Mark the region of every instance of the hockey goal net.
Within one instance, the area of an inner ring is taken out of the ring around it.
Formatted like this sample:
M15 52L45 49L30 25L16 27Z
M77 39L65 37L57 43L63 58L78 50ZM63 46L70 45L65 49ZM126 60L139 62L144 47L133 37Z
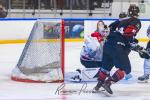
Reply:
M13 69L11 77L12 80L24 82L62 82L64 78L64 21L60 19L51 19L47 20L37 20L34 25L29 37L18 62L15 68Z

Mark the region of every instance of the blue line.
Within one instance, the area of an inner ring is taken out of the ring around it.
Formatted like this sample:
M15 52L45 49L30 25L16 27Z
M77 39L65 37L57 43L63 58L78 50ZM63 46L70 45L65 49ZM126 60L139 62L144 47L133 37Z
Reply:
M115 19L111 18L65 18L63 19L67 21L74 20L82 21L85 20L118 20L114 18Z
M113 21L118 19L116 18L0 18L0 21L21 21L25 20L30 21L34 21L40 19L50 19L48 20L53 19L64 19L66 21L78 21L91 20L103 20L107 21L107 20L111 21L109 20ZM150 19L139 19L142 21L150 21Z
M142 21L150 21L150 19L139 19Z
M29 20L29 21L32 20L38 20L35 18L0 18L0 21L16 21Z
M45 19L49 19L47 20L56 19L61 19L59 18L0 18L0 21L35 21L39 19L42 19L40 20Z

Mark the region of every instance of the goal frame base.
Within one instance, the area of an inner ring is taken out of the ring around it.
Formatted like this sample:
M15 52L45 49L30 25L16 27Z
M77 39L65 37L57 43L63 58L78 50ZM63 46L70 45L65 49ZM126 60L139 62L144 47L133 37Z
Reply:
M25 79L13 76L11 76L11 80L19 82L33 83L63 83L65 81L63 80L57 80L49 82L47 81L33 80L25 78L27 79Z

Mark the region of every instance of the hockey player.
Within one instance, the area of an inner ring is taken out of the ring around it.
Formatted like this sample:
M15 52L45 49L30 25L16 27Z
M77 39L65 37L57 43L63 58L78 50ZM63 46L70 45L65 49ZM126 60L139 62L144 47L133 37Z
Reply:
M86 68L82 70L79 69L75 70L79 73L73 77L74 80L79 81L83 80L86 81L92 81L94 77L96 82L96 77L98 77L98 74L94 74L97 73L99 68L101 65L103 49L103 46L105 38L107 37L109 33L109 29L108 28L104 23L104 22L100 20L97 24L97 28L95 32L89 35L85 36L85 41L80 54L80 60L81 64Z
M139 81L142 82L147 82L149 80L150 70L150 59L145 59L144 62L144 75L143 75L139 77L138 78ZM147 35L150 39L150 24L147 30ZM146 50L147 49L150 53L150 40L147 44Z
M111 86L113 82L117 82L124 78L125 73L127 73L130 69L131 71L130 59L129 61L128 55L130 51L131 48L135 48L133 44L135 44L134 42L134 38L140 29L141 27L141 23L139 19L138 18L139 8L135 5L131 5L128 10L129 18L124 20L120 21L118 26L117 27L115 31L111 31L108 37L107 36L107 40L105 43L103 48L103 52L102 65L99 71L98 82L94 89L97 91L98 91L100 87L103 87L108 93L113 94L113 93L110 86ZM108 78L110 72L113 67L114 65L117 69L115 73L110 77L107 80L107 76Z
M127 13L125 12L121 12L119 15L119 19L109 25L110 31L111 32L116 31L116 29L121 21L122 21L128 18ZM133 77L132 76L131 73L130 75L131 70L130 68L126 73L125 78L125 80L127 80ZM131 50L127 50L128 55L130 51Z
M85 68L96 68L100 66L101 66L101 62L103 49L104 39L108 34L106 31L107 31L107 27L105 27L105 25L103 21L98 21L97 26L97 28L95 32L91 34L91 36L84 37L86 38L86 39L83 46L80 56L80 58L81 64L85 66Z

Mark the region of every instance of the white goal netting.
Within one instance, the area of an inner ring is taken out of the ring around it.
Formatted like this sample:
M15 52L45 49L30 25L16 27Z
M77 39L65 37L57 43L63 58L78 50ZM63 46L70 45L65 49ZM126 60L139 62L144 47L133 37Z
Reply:
M12 76L11 78L16 81L31 82L55 82L62 81L63 79L63 50L64 46L63 48L62 38L63 40L62 23L64 21L56 19L58 20L38 20L34 25L30 35L25 46L18 62L16 66L12 72Z

